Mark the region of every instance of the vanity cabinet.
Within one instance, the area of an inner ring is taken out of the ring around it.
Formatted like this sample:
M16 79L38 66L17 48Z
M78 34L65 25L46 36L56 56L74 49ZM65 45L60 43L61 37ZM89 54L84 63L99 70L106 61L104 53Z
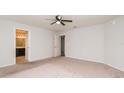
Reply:
M16 57L21 56L25 56L25 48L16 48Z

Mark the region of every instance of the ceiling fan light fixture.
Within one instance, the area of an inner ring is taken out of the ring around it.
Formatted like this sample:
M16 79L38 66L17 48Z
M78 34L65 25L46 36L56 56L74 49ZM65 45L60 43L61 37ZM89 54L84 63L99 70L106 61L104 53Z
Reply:
M58 25L61 24L63 26L67 25L63 22L72 22L72 20L63 20L62 16L58 15L54 17L56 18L52 20L54 21L49 25L58 24Z
M61 19L62 18L59 14L58 17L58 19Z
M60 24L60 21L55 22L58 24Z

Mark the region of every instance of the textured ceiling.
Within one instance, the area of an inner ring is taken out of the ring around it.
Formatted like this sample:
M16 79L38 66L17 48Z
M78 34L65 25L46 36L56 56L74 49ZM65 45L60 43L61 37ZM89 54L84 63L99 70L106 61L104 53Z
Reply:
M55 19L55 16L57 15L3 15L5 16L1 15L0 18L14 21L22 23L29 25L35 26L37 27L44 28L54 31L60 31L67 30L80 27L93 26L91 25L101 24L105 23L115 18L116 17L118 16L108 15L62 15L63 17L63 19L69 19L74 21L72 23L66 22L65 21L66 26L63 26L59 24L58 26L58 24L50 25L50 23L54 22L51 20L46 20L49 19Z

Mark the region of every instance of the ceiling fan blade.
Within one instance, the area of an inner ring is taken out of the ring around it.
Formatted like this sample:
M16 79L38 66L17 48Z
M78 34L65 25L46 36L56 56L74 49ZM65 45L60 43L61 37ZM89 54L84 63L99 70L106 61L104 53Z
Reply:
M66 25L61 21L61 23L64 27Z
M62 20L60 21L68 22L72 22L72 20Z
M55 24L56 22L57 21L53 22L52 21L51 25Z

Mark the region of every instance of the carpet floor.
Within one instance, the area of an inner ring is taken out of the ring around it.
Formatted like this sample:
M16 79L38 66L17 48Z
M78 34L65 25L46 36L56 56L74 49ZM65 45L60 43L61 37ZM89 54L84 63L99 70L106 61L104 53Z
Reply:
M101 63L92 62L88 61L80 60L71 58L63 57L55 57L57 58L52 58L44 60L40 60L35 62L29 62L18 64L11 66L4 67L0 68L0 77L3 78L123 78L124 76L124 72L109 66Z

